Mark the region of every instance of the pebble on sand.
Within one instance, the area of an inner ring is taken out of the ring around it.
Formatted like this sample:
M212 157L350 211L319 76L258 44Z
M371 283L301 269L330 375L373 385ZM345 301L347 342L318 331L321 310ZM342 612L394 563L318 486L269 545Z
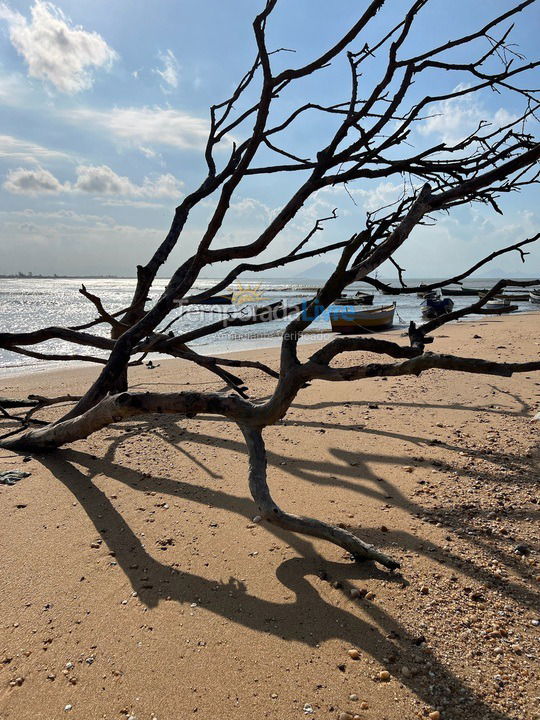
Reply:
M430 713L429 714L428 716L430 720L441 720L441 715L439 711L434 711Z
M351 659L355 660L359 660L361 656L360 657L360 652L356 649L353 648L353 649L348 650L348 654Z
M378 679L383 682L387 682L390 680L391 676L389 672L385 670L381 671L380 671L378 675Z

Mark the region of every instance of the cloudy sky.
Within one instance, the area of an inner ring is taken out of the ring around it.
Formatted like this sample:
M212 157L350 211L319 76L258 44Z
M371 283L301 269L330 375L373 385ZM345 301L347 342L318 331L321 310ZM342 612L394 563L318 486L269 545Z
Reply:
M1 273L115 274L132 277L136 264L146 261L167 230L175 204L204 177L203 149L207 131L208 106L225 98L253 60L254 46L250 27L254 12L263 5L255 0L113 0L59 0L55 3L0 0L0 241ZM411 276L441 276L459 270L495 248L527 237L539 229L537 191L529 190L503 200L504 217L483 206L467 207L441 219L436 227L419 228L399 257ZM342 0L282 0L268 30L270 48L286 47L296 52L275 56L277 66L301 64L328 46L356 19L355 12L366 4ZM275 254L299 239L315 218L338 206L339 217L316 242L336 242L362 226L367 211L393 201L402 189L397 181L350 186L349 192L325 191L309 202L276 245ZM418 126L410 140L417 148L443 140L453 142L472 130L480 119L503 123L521 110L516 97L488 93L438 105L435 116ZM302 179L291 174L284 181L274 176L244 183L232 204L230 216L218 242L252 241ZM416 52L483 25L489 15L509 8L508 0L474 3L464 0L433 0L418 19L406 51ZM297 96L283 99L284 109L309 98L333 102L346 99L349 76L346 61L340 61L299 87ZM331 127L312 115L288 136L293 153L307 157L327 142ZM198 240L213 205L209 201L194 212L182 241L164 272L168 275ZM517 24L514 38L528 59L535 59L540 13L534 5ZM524 267L516 256L496 263L499 269L531 276L540 272L540 251L534 252ZM402 0L388 0L388 8L378 16L373 30L380 32L386 22L396 21ZM450 90L465 79L445 76L437 89ZM433 92L432 78L414 90L418 93ZM219 163L225 158L229 140L216 156ZM355 50L376 36L362 37ZM299 264L299 271L318 261Z

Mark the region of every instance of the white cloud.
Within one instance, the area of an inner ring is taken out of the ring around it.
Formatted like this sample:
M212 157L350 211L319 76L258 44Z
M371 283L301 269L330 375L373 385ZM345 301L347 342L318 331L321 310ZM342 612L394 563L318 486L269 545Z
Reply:
M128 177L118 175L108 166L79 165L76 170L76 179L74 183L62 183L50 172L42 168L28 170L20 168L9 172L3 187L10 192L18 194L27 194L31 195L57 193L83 193L99 196L128 197L145 199L170 198L179 198L182 194L182 183L171 174L164 174L154 178L146 177L140 185L132 182Z
M62 92L72 94L91 87L93 83L93 70L97 68L108 68L117 57L117 54L98 33L87 31L80 27L74 27L59 8L51 3L37 0L31 9L31 18L27 19L19 13L10 9L4 2L0 3L0 19L7 21L11 42L20 55L24 58L28 66L28 75L48 82Z
M236 202L231 202L230 211L236 213L253 218L261 218L265 220L269 220L278 212L266 204L254 198L246 197L238 199Z
M390 181L383 181L368 189L356 188L350 190L352 197L363 197L363 207L368 212L374 212L398 201L401 197L403 193L403 184L397 184Z
M87 222L72 222L67 218L58 222L48 220L40 224L37 233L32 225L38 225L30 220L24 229L21 222L2 222L0 226L0 244L3 254L3 271L7 273L30 269L34 272L80 274L88 275L108 273L120 275L131 274L136 264L148 251L148 247L155 247L163 238L163 227L150 227L120 224L116 221L100 222L91 219ZM13 242L14 236L18 242Z
M399 200L404 192L403 183L395 183L385 180L377 182L367 182L360 188L358 183L351 183L346 186L340 185L326 187L314 194L304 207L301 216L305 222L305 228L309 228L309 223L314 223L317 218L330 215L333 208L337 208L339 217L351 216L364 218L363 212L374 212Z
M127 107L101 111L88 108L84 109L72 110L65 116L67 120L77 120L93 126L98 126L119 138L128 142L143 145L147 154L149 145L169 146L184 149L200 149L205 147L209 127L207 121L177 110L158 107Z
M33 93L26 80L25 76L19 73L14 73L8 74L0 64L0 103L5 106L16 107L23 105L29 106L33 99L35 102L35 97L32 97Z
M161 85L163 92L169 92L178 87L180 66L172 50L168 49L165 53L160 52L158 56L163 65L162 69L154 67L153 72L161 77L166 86Z
M153 149L145 146L139 146L139 149L142 154L146 157L151 159L153 158L160 157Z
M0 214L6 218L22 218L33 224L40 222L50 224L51 220L58 221L76 223L94 223L114 224L116 221L110 216L91 214L82 214L70 209L64 209L49 211L37 210L33 208L27 208L23 210L1 210Z
M31 170L18 168L9 172L3 185L4 189L11 193L28 195L49 194L56 194L70 188L64 185L50 172L42 168Z
M160 175L156 179L144 178L143 183L139 186L124 176L119 176L108 166L85 166L77 167L77 179L72 190L98 195L111 195L150 198L178 197L181 193L182 183L171 174Z
M41 160L66 160L70 159L70 155L66 153L50 149L37 144L8 135L0 135L0 159L16 160L18 162L30 163L34 162L37 163Z
M430 117L416 126L421 135L435 134L439 136L442 141L448 144L455 144L462 140L475 131L481 121L490 122L493 130L518 118L502 108L494 113L485 108L478 96L472 93L460 97L448 99L429 106ZM455 90L465 89L465 85L458 85Z
M101 205L108 207L127 207L160 209L168 206L166 205L168 204L156 202L155 200L138 200L115 196L109 196L101 199ZM179 194L174 197L179 197Z

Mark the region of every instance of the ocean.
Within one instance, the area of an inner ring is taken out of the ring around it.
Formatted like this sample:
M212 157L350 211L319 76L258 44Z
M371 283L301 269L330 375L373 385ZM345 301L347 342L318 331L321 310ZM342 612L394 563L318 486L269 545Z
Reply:
M93 305L77 291L83 282L89 291L99 296L110 313L129 305L135 285L135 279L66 279L12 278L0 280L0 332L26 332L49 326L76 326L92 320L97 316ZM281 279L258 277L233 284L240 301L240 305L201 307L179 319L174 326L175 332L194 329L223 317L224 313L235 315L254 305L271 303L282 299L290 304L311 298L324 281ZM212 354L277 345L287 321L283 319L255 326L226 328L216 335L196 340L191 344L202 354ZM405 329L411 320L419 321L421 301L415 294L399 296L383 295L376 292L373 305L386 305L395 300L397 304L395 326ZM0 371L3 375L58 367L66 363L38 360L0 349ZM61 340L52 340L30 349L56 354L73 352L102 356L107 355L102 351L78 347ZM330 337L330 326L327 312L314 322L303 340L312 342ZM497 280L466 280L466 287L490 288ZM192 292L202 291L215 285L216 279L200 279L195 285ZM167 284L167 279L157 279L150 298L156 300ZM519 312L539 311L540 306L520 301ZM107 336L109 326L102 324L89 329L90 333ZM454 297L455 310L470 303L474 298ZM367 286L358 283L348 288L349 294L359 289L373 291ZM410 280L410 285L430 282L430 279ZM170 315L165 324L181 313L178 308Z

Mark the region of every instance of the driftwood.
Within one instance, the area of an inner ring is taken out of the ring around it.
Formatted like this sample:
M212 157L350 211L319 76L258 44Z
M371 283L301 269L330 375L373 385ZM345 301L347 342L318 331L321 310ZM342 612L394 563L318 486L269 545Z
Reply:
M249 453L249 486L262 519L292 531L323 538L347 550L356 559L371 559L393 570L398 563L340 528L315 520L289 514L274 503L268 485L263 429L284 417L301 388L314 381L341 382L381 376L416 375L432 370L502 375L540 370L539 360L506 363L426 352L433 330L472 313L486 313L486 302L507 287L540 284L501 279L487 294L465 307L409 329L409 344L357 337L333 339L303 363L297 356L298 339L351 283L361 280L381 290L391 289L375 275L385 260L394 263L400 282L398 293L412 293L460 282L491 260L516 251L523 261L540 233L500 249L487 248L485 256L459 274L420 288L408 286L395 254L417 228L462 205L478 201L501 213L501 197L539 181L540 145L528 128L536 121L539 99L537 91L529 89L526 75L540 63L521 58L511 40L512 24L520 21L534 0L525 0L473 30L411 56L404 49L416 26L416 19L430 0L410 0L397 22L368 47L362 36L386 1L368 1L354 25L311 62L295 67L284 67L283 55L268 50L265 33L278 0L270 0L252 24L258 55L228 99L210 108L210 127L205 152L206 174L199 186L185 196L176 209L168 233L145 265L138 265L136 286L130 306L111 313L100 298L83 286L80 291L99 317L73 328L49 327L22 333L0 333L0 348L49 360L53 354L30 348L55 338L95 350L95 355L66 354L53 356L65 360L84 359L105 365L96 380L59 421L17 432L0 442L3 447L24 452L50 451L133 416L168 413L187 419L209 413L229 418L241 428ZM227 313L197 329L182 328L182 320L195 304L225 289L244 272L263 272L330 252L341 254L335 270L312 299L292 307L280 302L262 306L246 316ZM335 230L338 210L318 219L308 233L292 242L288 251L272 259L261 259L310 198L326 188L352 188L355 181L376 182L399 179L404 188L392 204L368 215L351 237L309 248L330 221ZM522 101L522 111L501 126L480 122L472 133L455 144L441 143L416 151L410 144L412 129L428 117L436 103L473 95L487 88ZM297 187L258 234L249 243L223 247L215 243L243 180L256 175L298 178ZM142 362L149 352L157 352L205 367L225 382L233 393L136 393L129 390L128 367ZM281 340L280 368L275 369L253 361L202 356L189 344L229 327L263 324L279 318L290 318ZM321 72L340 57L346 59L350 75L350 94L340 103L324 105L305 99L284 117L274 108L280 96L297 99L302 79ZM177 245L193 208L211 198L215 206L194 253L176 269L162 294L152 305L148 299L157 275ZM333 121L324 145L314 155L297 148L287 148L287 130L309 120L312 113ZM247 385L227 368L254 368L277 380L271 396L263 400L249 398ZM426 73L456 78L454 89L418 97L413 86ZM239 262L205 292L192 292L196 281L208 266L233 261ZM364 361L344 367L331 364L343 352L363 352L391 357L391 362ZM358 81L374 58L386 60L373 71L374 83L368 88ZM60 399L39 399L29 408L28 422L36 411ZM110 326L108 339L86 331L100 323ZM171 320L170 313L180 305L181 315ZM230 137L244 138L230 145ZM2 408L17 407L1 401Z

